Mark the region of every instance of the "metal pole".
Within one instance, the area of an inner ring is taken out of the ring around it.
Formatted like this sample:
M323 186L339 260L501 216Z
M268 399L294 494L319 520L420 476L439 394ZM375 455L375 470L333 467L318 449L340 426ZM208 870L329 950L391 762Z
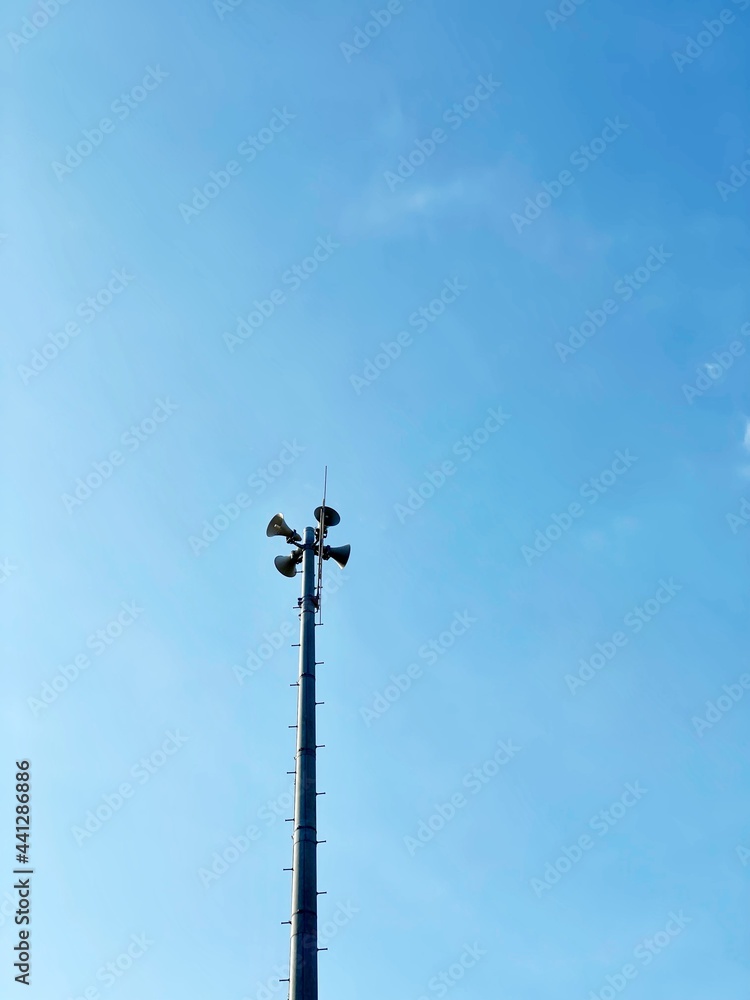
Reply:
M317 847L316 814L315 635L315 529L308 527L304 529L302 544L302 595L301 600L297 740L295 775L295 795L291 925L290 1000L318 1000L317 881L316 853Z

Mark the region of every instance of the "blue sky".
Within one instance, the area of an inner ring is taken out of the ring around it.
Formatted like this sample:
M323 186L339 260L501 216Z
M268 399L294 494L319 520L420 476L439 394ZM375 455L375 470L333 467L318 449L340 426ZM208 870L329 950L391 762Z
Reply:
M10 2L1 15L5 126L0 262L5 334L4 433L2 778L7 820L0 898L3 977L12 982L12 762L32 761L32 998L136 1000L268 1000L285 996L290 884L289 770L293 765L296 583L276 574L265 523L279 509L298 530L310 521L329 465L329 500L343 515L330 540L353 545L345 574L330 573L319 653L320 837L321 998L591 998L746 998L750 829L748 806L747 524L750 520L747 52L750 16L741 3L570 4L425 2L370 6L331 0L322 13L292 2L95 5Z

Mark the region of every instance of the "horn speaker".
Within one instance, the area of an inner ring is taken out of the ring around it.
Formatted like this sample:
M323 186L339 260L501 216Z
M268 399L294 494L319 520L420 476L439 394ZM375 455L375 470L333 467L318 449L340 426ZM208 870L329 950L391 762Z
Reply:
M283 514L278 513L270 520L266 531L267 537L282 536L290 540L300 540L299 534L292 529L285 521Z
M351 547L349 544L333 547L327 545L324 550L324 558L327 559L331 558L343 569L346 565L350 557Z
M337 511L331 507L327 506L324 507L320 506L314 510L314 517L318 523L322 523L323 515L325 518L324 528L326 529L338 525L341 519Z
M294 578L297 571L296 567L299 560L295 555L285 556L280 555L274 558L274 564L279 572L286 577Z

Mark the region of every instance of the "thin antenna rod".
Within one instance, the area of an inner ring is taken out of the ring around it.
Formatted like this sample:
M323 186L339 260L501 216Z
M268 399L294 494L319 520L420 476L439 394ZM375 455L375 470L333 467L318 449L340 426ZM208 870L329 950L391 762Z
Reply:
M324 468L324 485L322 507L322 511L323 521L320 526L319 537L318 568L316 595L316 599L318 615L318 624L322 623L322 587L323 547L325 528L325 512L327 488L327 465Z

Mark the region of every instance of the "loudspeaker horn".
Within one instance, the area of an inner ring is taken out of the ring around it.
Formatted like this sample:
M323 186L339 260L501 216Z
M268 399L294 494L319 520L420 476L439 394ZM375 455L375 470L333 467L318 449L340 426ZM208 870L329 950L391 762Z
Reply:
M340 516L336 510L329 506L318 506L314 512L314 517L319 524L322 523L323 512L325 512L325 520L324 529L338 525L341 519Z
M277 513L270 521L267 528L266 533L268 537L283 536L289 540L300 540L299 534L286 523L283 514Z
M346 565L350 557L351 547L349 544L333 547L327 545L324 550L324 558L327 559L331 558L343 569Z
M297 572L296 568L298 560L294 555L290 556L280 556L275 557L274 564L279 572L286 577L294 578Z

